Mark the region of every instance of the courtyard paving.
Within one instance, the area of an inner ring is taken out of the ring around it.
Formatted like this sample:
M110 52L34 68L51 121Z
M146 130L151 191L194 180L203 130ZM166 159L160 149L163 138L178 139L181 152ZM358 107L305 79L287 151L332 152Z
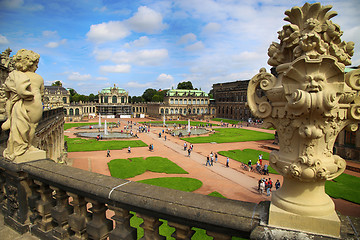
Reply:
M206 195L214 191L218 192L230 199L259 203L258 202L272 199L264 194L259 194L257 190L257 183L260 178L265 176L243 170L240 163L234 160L230 159L230 168L225 167L226 158L220 155L217 163L210 167L205 165L206 161L206 156L213 152L250 148L269 152L271 151L261 147L265 144L271 144L272 141L238 142L234 143L210 143L194 144L194 150L188 158L187 152L183 150L184 141L178 138L166 134L167 139L159 138L158 133L164 128L158 127L151 127L149 133L138 133L139 139L148 144L154 144L154 151L150 152L148 147L144 147L132 148L132 152L128 154L127 149L111 151L111 157L106 157L106 151L80 152L72 152L68 153L69 165L78 168L111 176L107 164L110 160L122 158L141 157L158 156L167 158L186 170L190 174L172 174L148 172L129 179L135 181L152 178L165 177L189 177L198 179L203 182L202 187L193 192ZM360 216L360 205L349 202L339 199L334 199L336 209L345 215L354 216ZM140 121L146 121L146 119L121 119L121 128L112 131L119 131L126 125L128 120L139 122ZM80 131L73 128L65 131L65 135L71 137L75 137L74 133ZM278 178L282 184L282 176L271 174L265 178L269 177L275 182ZM274 132L273 130L269 130L251 127L243 127L246 129L268 132ZM118 119L108 119L108 122L120 120ZM133 131L137 130L137 126L133 126ZM360 174L346 171L351 174L360 175ZM99 121L94 119L94 125ZM252 159L254 163L257 159Z

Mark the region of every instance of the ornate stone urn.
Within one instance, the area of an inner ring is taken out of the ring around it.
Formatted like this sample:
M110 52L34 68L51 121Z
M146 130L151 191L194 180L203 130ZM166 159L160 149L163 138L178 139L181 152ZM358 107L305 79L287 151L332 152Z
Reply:
M264 123L269 127L274 127L278 132L280 151L273 151L270 155L270 165L284 177L283 188L273 192L269 216L269 225L286 228L296 229L339 237L340 231L340 222L335 211L334 204L330 197L325 193L325 181L334 179L345 170L346 162L340 157L333 154L333 146L339 132L345 128L356 131L360 117L360 69L344 74L345 66L351 64L351 57L354 52L354 43L341 41L342 32L339 26L329 20L338 14L330 10L332 6L323 6L319 3L310 4L306 3L303 7L295 7L285 12L287 16L284 20L291 22L278 32L280 43L271 43L268 52L269 57L268 64L276 68L277 77L267 72L263 67L251 80L248 88L248 105L255 116L264 119Z

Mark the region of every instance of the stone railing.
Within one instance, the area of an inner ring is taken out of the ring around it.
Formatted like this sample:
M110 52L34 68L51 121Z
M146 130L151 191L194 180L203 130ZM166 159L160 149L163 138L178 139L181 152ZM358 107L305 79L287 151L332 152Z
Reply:
M159 234L159 226L163 223L158 219L165 219L176 231L171 235L176 239L190 239L194 233L191 227L205 228L206 234L216 239L229 239L233 236L254 239L275 239L279 236L286 236L292 239L301 239L305 233L292 232L272 228L267 225L269 202L254 203L231 200L178 191L120 179L86 171L55 163L46 159L20 164L15 164L0 157L0 205L4 218L4 222L20 233L30 232L41 239L137 239L137 230L130 226L130 218L134 215L129 211L136 212L137 216L143 219L144 239L154 240L166 238Z

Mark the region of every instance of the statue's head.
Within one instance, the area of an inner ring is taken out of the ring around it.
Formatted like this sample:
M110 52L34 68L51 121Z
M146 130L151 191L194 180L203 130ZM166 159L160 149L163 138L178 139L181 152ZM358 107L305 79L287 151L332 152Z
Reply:
M22 49L21 49L14 55L13 60L15 63L15 68L19 71L25 72L30 71L35 72L39 63L40 55L30 50Z

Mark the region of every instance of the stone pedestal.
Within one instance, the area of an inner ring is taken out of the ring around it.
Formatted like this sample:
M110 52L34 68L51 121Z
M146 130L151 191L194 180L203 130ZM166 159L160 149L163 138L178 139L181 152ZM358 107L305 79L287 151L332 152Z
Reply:
M46 159L46 152L42 150L37 150L33 151L28 151L22 155L15 158L13 162L15 163L19 163L28 162L36 160Z
M268 224L271 226L277 227L285 229L295 230L308 232L317 234L322 235L327 235L333 237L340 237L340 221L335 211L329 215L321 216L308 216L297 214L292 213L281 209L277 207L273 204L270 205L269 220Z

